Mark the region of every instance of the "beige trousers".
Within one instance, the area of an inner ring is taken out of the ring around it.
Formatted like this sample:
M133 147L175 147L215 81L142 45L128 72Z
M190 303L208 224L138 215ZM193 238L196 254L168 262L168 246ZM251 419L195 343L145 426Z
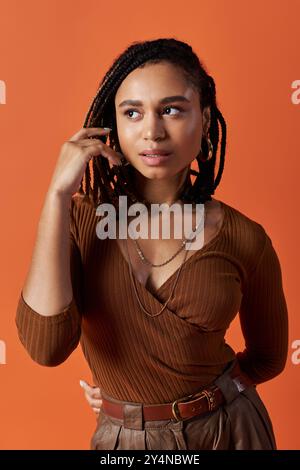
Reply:
M122 402L127 405L124 420L113 418L100 412L97 421L97 426L90 443L91 450L187 450L268 450L277 449L272 424L268 413L255 387L249 387L240 393L229 374L236 361L232 361L224 373L214 381L221 389L227 402L214 411L179 422L174 419L158 421L142 421L142 403ZM120 403L120 401L107 396L103 391L102 396L106 397L115 402Z

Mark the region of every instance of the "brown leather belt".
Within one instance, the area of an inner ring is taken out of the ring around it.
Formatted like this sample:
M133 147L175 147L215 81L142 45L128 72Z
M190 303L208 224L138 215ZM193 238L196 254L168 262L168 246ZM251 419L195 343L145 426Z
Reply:
M155 404L143 405L143 416L145 421L174 419L178 421L184 420L207 412L215 410L226 401L220 388L213 384L200 391L178 399L171 403ZM123 412L124 404L110 401L102 396L102 402L101 411L115 418L123 420ZM243 374L237 362L229 374L236 384L240 392L254 383L247 376Z

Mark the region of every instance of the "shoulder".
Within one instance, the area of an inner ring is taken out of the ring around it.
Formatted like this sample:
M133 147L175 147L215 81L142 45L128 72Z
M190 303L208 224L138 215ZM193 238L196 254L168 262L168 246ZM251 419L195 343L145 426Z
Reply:
M220 201L223 206L224 212L224 219L225 227L228 239L237 257L243 261L245 266L251 271L253 269L263 253L267 243L271 243L271 240L265 228L261 222L242 211L222 201Z
M266 231L262 223L256 219L251 217L244 212L228 204L223 201L220 201L224 208L227 213L228 222L235 225L235 230L240 232L244 236L248 235L248 236L257 240L264 243L267 235Z

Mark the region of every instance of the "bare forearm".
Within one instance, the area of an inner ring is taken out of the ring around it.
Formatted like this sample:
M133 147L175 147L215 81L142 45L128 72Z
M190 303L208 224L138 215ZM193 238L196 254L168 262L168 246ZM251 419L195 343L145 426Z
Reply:
M71 302L73 296L70 271L70 206L71 200L70 196L60 195L49 189L46 195L38 225L36 238L30 265L22 291L25 302L34 310L44 316L51 316L57 314Z

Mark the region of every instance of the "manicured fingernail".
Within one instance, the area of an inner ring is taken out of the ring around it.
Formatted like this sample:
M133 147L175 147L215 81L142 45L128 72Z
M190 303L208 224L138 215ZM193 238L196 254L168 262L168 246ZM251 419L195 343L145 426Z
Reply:
M83 387L84 389L85 382L81 380L79 382L81 387Z
M105 127L103 129L106 131L110 131L113 129Z

